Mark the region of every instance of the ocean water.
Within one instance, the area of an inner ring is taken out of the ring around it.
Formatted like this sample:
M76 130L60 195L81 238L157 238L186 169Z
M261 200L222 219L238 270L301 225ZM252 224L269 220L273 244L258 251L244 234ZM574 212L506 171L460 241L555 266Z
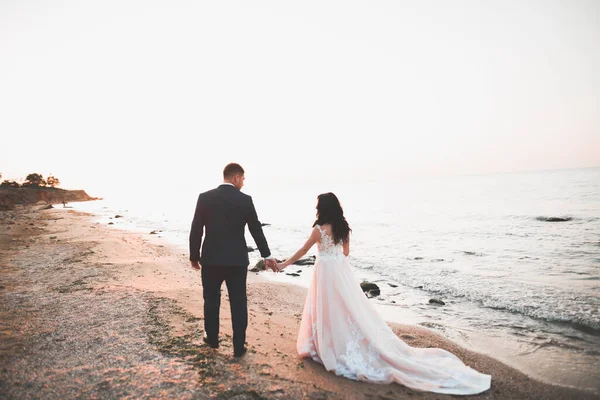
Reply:
M244 192L252 196L262 223L270 224L263 228L274 256L281 259L291 256L307 239L314 219L317 194L330 191L338 195L352 230L350 262L359 278L378 283L382 295L371 299L388 321L417 324L434 330L473 349L496 357L538 378L549 382L600 391L600 168L413 179L401 178L348 182L314 182L310 180L292 182L246 181ZM100 223L113 222L113 228L137 230L146 235L153 230L187 255L188 233L198 193L220 184L218 179L213 182L199 182L197 186L163 192L135 189L94 202L72 204L73 208L95 213ZM269 280L307 285L311 266L286 269L301 276L265 272L259 273ZM429 304L431 297L445 301L445 306ZM258 252L250 252L251 264L259 259ZM254 246L253 238L247 234L248 245ZM308 254L316 254L316 246Z

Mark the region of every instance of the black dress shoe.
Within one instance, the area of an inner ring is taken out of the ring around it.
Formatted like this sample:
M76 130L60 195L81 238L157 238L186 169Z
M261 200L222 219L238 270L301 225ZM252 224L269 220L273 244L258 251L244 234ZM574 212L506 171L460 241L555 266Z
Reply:
M214 341L210 341L206 335L206 333L203 337L203 342L207 344L210 347L214 349L219 348L219 346L218 341L212 342Z
M234 357L237 358L241 357L246 354L247 350L246 346L241 349L237 350L234 351Z

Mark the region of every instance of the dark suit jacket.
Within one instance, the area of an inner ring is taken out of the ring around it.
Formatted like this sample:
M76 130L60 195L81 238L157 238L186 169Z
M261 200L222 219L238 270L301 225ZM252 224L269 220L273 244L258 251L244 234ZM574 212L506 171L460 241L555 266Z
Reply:
M245 237L245 229L246 223L262 257L270 257L270 251L259 220L251 197L243 193L231 185L223 184L215 189L200 194L198 199L189 237L190 261L199 261L202 266L249 266L248 252ZM201 257L199 252L202 245ZM202 243L203 234L205 237Z

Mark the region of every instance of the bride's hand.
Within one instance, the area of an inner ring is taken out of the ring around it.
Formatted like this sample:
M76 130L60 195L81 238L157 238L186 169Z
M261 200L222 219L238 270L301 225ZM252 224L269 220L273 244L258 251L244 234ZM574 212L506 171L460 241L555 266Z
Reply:
M279 272L283 270L286 266L282 263L277 263L277 267L276 265L278 272Z

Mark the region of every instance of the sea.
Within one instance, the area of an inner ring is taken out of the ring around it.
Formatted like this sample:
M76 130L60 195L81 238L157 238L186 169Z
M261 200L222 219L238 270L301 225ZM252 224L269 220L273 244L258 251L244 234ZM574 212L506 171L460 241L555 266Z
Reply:
M266 178L253 182L248 176L243 191L252 196L273 256L282 259L289 257L308 239L315 218L317 194L332 191L339 198L352 231L350 261L358 280L377 283L381 295L370 298L383 318L393 323L416 325L432 330L472 350L489 355L542 381L600 392L600 168L579 169L440 177L377 177L340 181L314 181L309 178L272 181ZM187 256L189 230L198 194L221 184L218 175L214 180L194 182L179 188L132 188L95 201L68 204L72 208L94 214L97 222L118 229L132 230L151 238L160 238ZM278 274L268 271L256 273L271 281L307 286L312 266L293 266ZM257 250L249 253L252 266L261 258ZM247 244L255 249L255 243L247 231ZM316 245L307 255L316 255Z

